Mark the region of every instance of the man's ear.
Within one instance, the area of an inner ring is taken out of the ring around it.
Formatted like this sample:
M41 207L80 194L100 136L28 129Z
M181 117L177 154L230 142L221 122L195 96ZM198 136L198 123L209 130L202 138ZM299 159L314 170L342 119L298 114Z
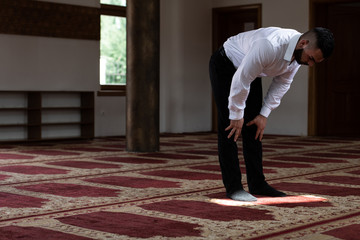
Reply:
M306 47L309 43L309 40L305 39L303 39L299 41L297 47L297 49L302 49Z

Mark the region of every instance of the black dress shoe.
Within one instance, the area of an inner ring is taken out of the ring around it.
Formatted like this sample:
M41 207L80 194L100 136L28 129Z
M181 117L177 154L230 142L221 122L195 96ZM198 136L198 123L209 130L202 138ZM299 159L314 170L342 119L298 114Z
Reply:
M273 197L284 197L288 196L284 193L275 189L266 183L266 184L262 186L259 188L254 189L249 192L254 195L259 195Z

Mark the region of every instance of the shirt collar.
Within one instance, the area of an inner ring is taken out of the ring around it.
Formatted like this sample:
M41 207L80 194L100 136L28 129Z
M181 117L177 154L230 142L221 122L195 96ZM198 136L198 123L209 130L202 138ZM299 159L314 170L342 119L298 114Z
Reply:
M297 34L295 35L291 38L285 54L284 59L285 60L289 61L290 62L292 58L296 45L301 35L302 34Z

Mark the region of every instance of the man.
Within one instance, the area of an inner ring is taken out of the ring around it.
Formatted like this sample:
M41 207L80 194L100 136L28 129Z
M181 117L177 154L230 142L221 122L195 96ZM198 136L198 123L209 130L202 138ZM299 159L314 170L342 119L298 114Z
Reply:
M279 106L281 99L288 90L295 74L301 65L307 65L311 66L322 61L330 56L334 47L334 35L326 28L315 28L303 34L291 29L285 29L274 27L269 27L241 33L228 39L220 49L213 54L210 61L210 77L214 96L218 111L218 152L223 181L227 196L233 200L244 201L254 201L258 200L252 195L261 195L275 197L282 197L287 195L275 189L268 185L263 174L262 157L262 140L268 117L272 110ZM243 189L239 164L237 143L236 142L240 135L242 136L243 148L243 155L245 161L249 193ZM262 76L274 77L266 95L263 100L261 80Z

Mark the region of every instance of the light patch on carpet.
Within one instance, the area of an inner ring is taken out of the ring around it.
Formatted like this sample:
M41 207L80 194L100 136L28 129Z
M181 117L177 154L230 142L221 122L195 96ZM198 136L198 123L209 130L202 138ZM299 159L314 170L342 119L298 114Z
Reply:
M280 204L299 203L321 202L327 202L329 201L325 198L319 197L311 195L302 195L298 196L276 197L266 197L260 198L255 202L248 202L236 201L229 199L210 199L210 202L224 206L241 206L260 205L272 205L276 204L276 205Z

